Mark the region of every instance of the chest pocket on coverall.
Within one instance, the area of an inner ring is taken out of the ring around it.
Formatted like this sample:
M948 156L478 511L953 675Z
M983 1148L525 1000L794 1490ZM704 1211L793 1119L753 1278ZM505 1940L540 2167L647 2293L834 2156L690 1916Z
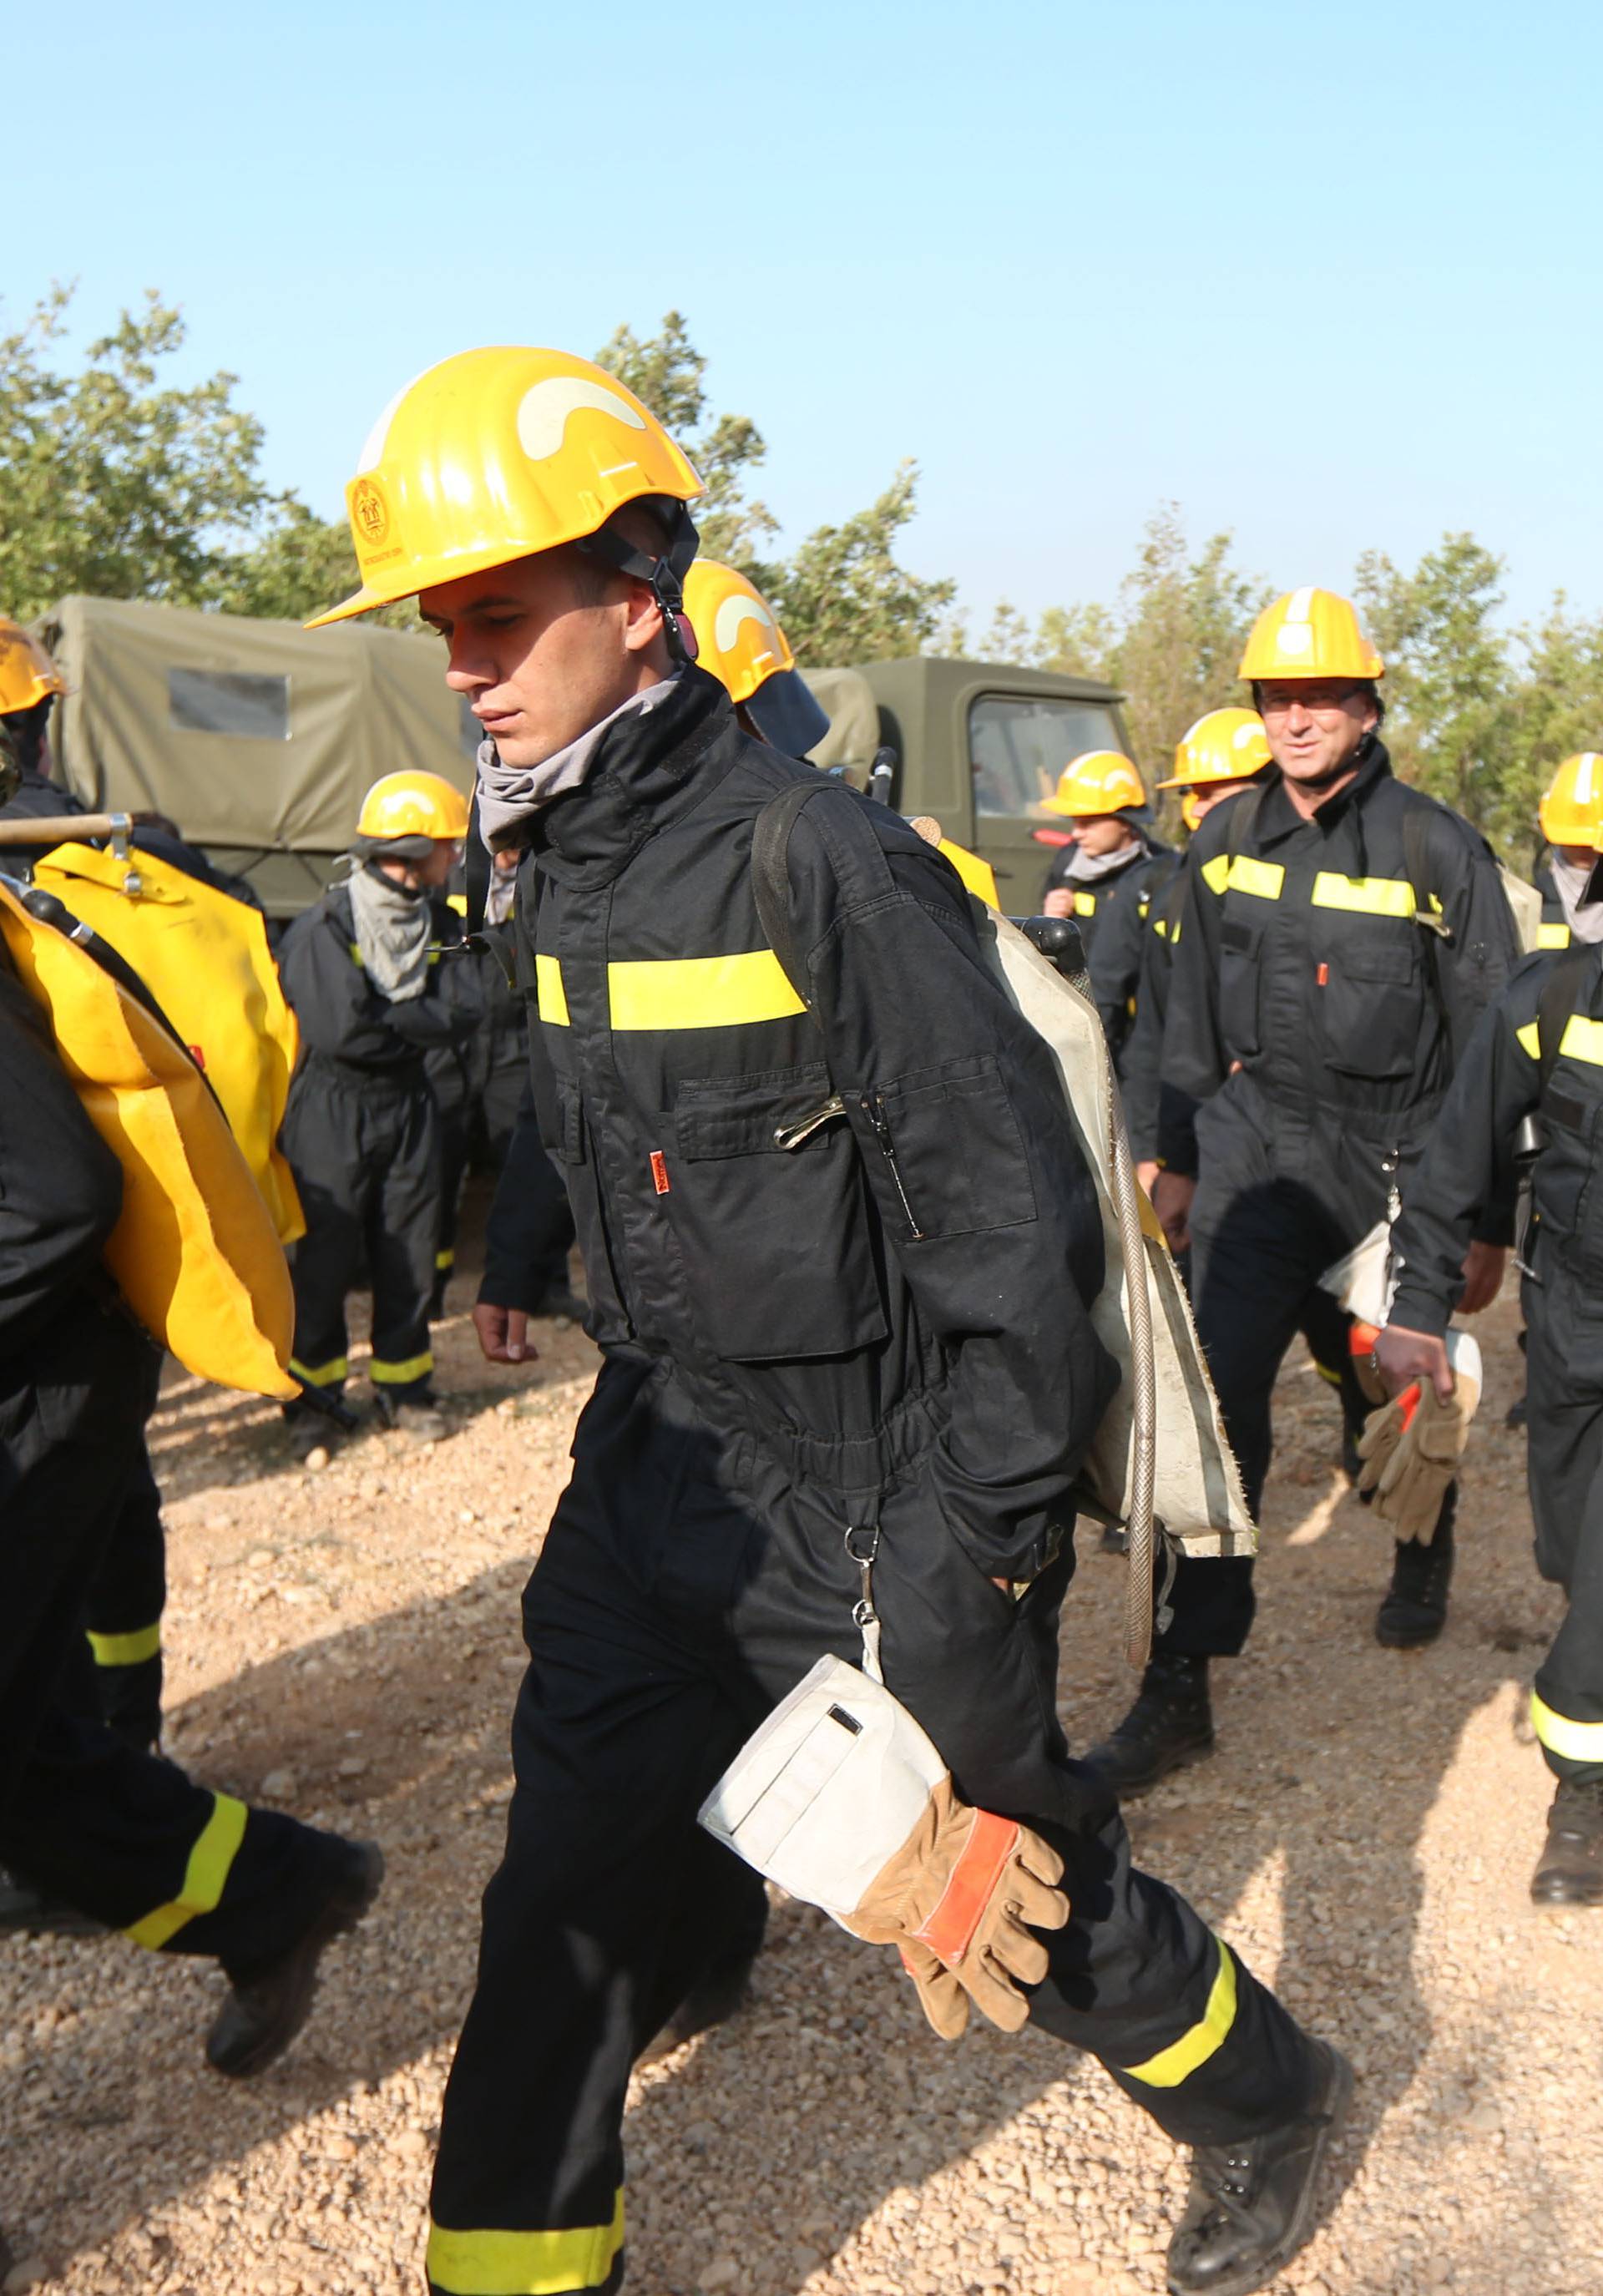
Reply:
M1317 993L1325 1062L1337 1072L1375 1081L1406 1078L1413 1074L1418 1058L1423 1015L1423 987L1420 954L1411 940L1403 945L1365 945L1354 934L1313 961L1323 965L1327 975Z
M1228 914L1220 925L1220 1023L1226 1045L1231 1054L1245 1058L1260 1051L1260 988L1264 927Z
M672 1225L704 1333L716 1352L732 1360L776 1361L844 1354L885 1337L888 1324L879 1288L861 1159L843 1110L822 1114L833 1091L822 1062L728 1079L686 1080L678 1086L674 1122L677 1148L663 1206Z

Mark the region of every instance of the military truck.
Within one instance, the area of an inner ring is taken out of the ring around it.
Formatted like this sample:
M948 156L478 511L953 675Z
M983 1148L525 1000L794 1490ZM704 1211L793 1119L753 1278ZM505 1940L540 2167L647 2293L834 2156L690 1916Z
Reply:
M33 626L61 667L70 691L56 719L54 775L92 811L160 811L220 866L250 880L271 917L290 918L316 898L349 840L363 791L383 772L420 766L470 789L479 726L445 685L443 649L430 637L352 622L318 630L148 603L70 597ZM1043 807L1065 764L1087 749L1127 746L1116 690L1081 678L1011 667L919 657L807 673L832 726L814 758L864 787L877 750L895 754L891 801L905 813L935 815L947 834L992 864L1003 906L1016 914L1035 911L1063 824Z
M895 759L890 800L903 814L935 816L947 836L981 856L994 870L1002 908L1013 915L1037 911L1052 852L1067 840L1064 823L1044 807L1065 765L1089 750L1129 750L1118 690L1076 676L926 656L803 673L831 720L830 734L813 755L821 766L842 768L855 786L864 786L876 749L889 749Z

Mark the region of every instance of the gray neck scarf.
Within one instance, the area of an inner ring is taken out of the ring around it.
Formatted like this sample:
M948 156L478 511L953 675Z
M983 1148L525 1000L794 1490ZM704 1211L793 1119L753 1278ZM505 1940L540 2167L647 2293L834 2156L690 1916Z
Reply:
M1073 858L1067 865L1065 875L1067 882L1083 884L1099 882L1131 865L1149 849L1145 840L1138 831L1136 846L1125 845L1109 853L1095 856L1088 855L1083 847L1076 846Z
M360 964L380 994L392 1003L410 1002L421 996L427 988L432 921L427 894L409 891L372 865L358 865L348 882Z
M579 786L587 777L606 733L623 718L633 713L646 714L672 694L675 678L669 677L631 697L616 710L537 766L521 767L503 764L491 740L481 743L477 753L478 811L481 835L492 852L551 800Z
M1591 866L1571 863L1554 852L1549 865L1574 939L1587 944L1603 943L1603 901L1584 902L1584 897L1594 872Z

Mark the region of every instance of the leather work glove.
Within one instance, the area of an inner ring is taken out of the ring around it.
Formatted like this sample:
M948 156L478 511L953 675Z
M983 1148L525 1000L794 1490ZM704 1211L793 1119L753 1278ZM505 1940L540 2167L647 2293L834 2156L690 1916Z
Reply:
M922 1816L902 1847L881 1869L843 1925L863 1939L900 1947L930 2023L943 2038L956 2038L967 2026L969 2001L1002 2030L1016 2030L1026 2021L1029 2004L1018 1986L1041 1982L1049 1968L1047 1948L1032 1929L1060 1930L1069 1919L1069 1900L1055 1885L1062 1878L1062 1860L1039 1835L1012 1820L974 1808L959 1800L948 1775L933 1784Z
M1363 1463L1358 1487L1361 1492L1372 1491L1374 1512L1389 1523L1398 1539L1429 1543L1435 1536L1446 1488L1457 1472L1480 1394L1478 1352L1473 1368L1464 1358L1465 1350L1455 1364L1453 1393L1444 1403L1428 1381L1415 1384L1368 1418L1358 1448Z

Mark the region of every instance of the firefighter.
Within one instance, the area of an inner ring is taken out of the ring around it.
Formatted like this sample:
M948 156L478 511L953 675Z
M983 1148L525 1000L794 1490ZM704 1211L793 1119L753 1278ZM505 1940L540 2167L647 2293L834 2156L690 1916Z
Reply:
M1187 862L1190 895L1174 957L1164 1045L1154 1205L1176 1250L1190 1245L1196 1320L1253 1513L1258 1515L1272 1450L1271 1397L1280 1361L1326 1271L1390 1215L1402 1178L1419 1152L1477 1014L1501 987L1515 955L1514 929L1490 849L1458 816L1394 778L1380 734L1382 665L1348 600L1310 586L1278 599L1257 619L1240 666L1263 718L1277 775L1201 824ZM1088 1758L1119 1792L1136 1792L1214 1747L1208 1661L1242 1650L1255 1609L1250 1560L1204 1568L1181 1561L1171 1610L1133 1710ZM1452 1492L1433 1540L1399 1540L1375 1631L1386 1647L1416 1648L1441 1634L1452 1561ZM1501 1282L1508 1220L1503 1211L1469 1248L1464 1306L1484 1307Z
M530 1657L512 1727L517 1784L503 1866L490 1883L477 1989L442 2117L428 2276L438 2296L622 2283L621 2123L631 2060L700 1957L675 1967L707 1869L696 1813L747 1737L825 1653L855 1663L874 1628L885 1678L949 1762L966 1841L983 1812L1010 1813L1026 1831L1037 1862L1063 1863L1047 1945L1034 1930L1014 1937L1039 1980L1026 2013L1062 2041L1094 2051L1174 2139L1196 2146L1195 2183L1169 2261L1170 2287L1248 2291L1269 2280L1307 2235L1313 2178L1351 2079L1190 1908L1133 1865L1114 1798L1067 1755L1052 1717L1057 1608L1073 1566L1069 1490L1116 1377L1088 1321L1103 1277L1092 1187L1045 1051L979 963L968 900L945 861L889 812L747 737L721 685L687 660L680 585L695 548L691 467L650 414L615 378L586 362L542 349L485 349L445 361L405 390L372 439L348 496L363 586L327 619L412 594L444 636L449 679L494 738L478 793L492 844L527 844L515 915L543 1137L567 1169L603 1357L574 1447L574 1471L524 1598ZM765 806L789 791L809 800L781 888L809 1005L759 927L750 851ZM908 1875L910 1951L923 1999L951 2013L962 1980L917 1941L953 1837L943 1821ZM965 1906L973 1923L1002 1922L1024 1890L1024 1836L998 1814L986 1820L1010 1847Z
M1069 819L1071 835L1049 867L1043 899L1043 914L1076 919L1100 1013L1119 1071L1134 1014L1142 930L1152 898L1173 873L1179 858L1144 822L1148 800L1137 769L1129 758L1115 751L1092 751L1076 758L1065 769L1046 809Z
M85 1593L140 1463L155 1352L105 1274L101 1255L122 1210L122 1168L86 1114L41 1012L0 951L0 1857L46 1893L151 1950L217 1958L232 1982L205 2045L213 2069L237 2077L258 2073L286 2048L307 2015L323 1948L364 1913L380 1886L383 1859L375 1846L345 1841L194 1784L176 1767L61 1710L54 1687L79 1633Z
M429 1049L459 1042L473 1027L473 1009L440 986L442 967L455 961L434 941L430 896L442 889L460 857L468 810L462 794L438 775L411 769L382 777L364 797L352 849L353 872L293 922L279 957L285 992L299 1021L302 1046L281 1136L307 1219L307 1233L295 1250L296 1342L290 1371L325 1404L339 1405L348 1372L345 1299L367 1269L373 1301L371 1376L381 1423L429 1441L446 1431L432 1397L428 1312L434 1281L442 1176L439 1115L424 1063ZM305 1451L330 1440L340 1420L303 1400L285 1409L296 1447Z
M1540 1149L1533 1162L1522 1300L1528 1336L1528 1480L1539 1572L1565 1591L1566 1613L1533 1684L1530 1710L1535 1734L1558 1783L1530 1893L1538 1904L1561 1908L1603 1905L1603 1342L1596 1307L1603 1275L1603 899L1572 898L1563 904L1576 939L1566 952L1528 957L1475 1031L1422 1157L1406 1181L1393 1242L1401 1267L1387 1323L1375 1344L1376 1362L1393 1393L1427 1382L1444 1403L1454 1387L1444 1336L1462 1292L1465 1250L1493 1205L1511 1191L1527 1118L1536 1119ZM1578 815L1547 826L1566 867L1576 866Z

